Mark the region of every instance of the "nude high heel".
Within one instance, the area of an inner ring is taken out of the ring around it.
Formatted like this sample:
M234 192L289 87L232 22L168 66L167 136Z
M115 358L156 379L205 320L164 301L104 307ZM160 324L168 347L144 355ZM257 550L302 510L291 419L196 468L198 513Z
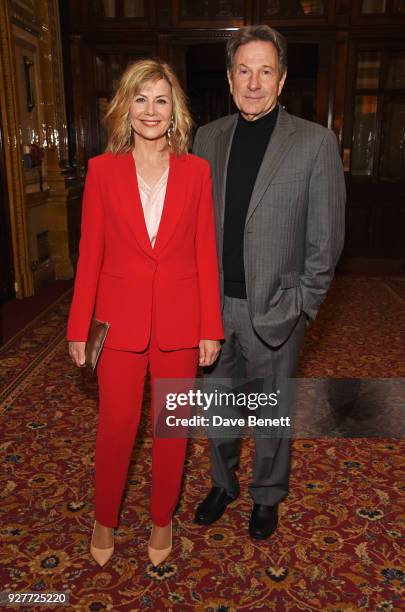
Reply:
M148 545L148 555L151 562L155 566L157 566L165 560L169 555L172 549L172 522L170 522L170 546L163 549L155 549L150 546L150 542L152 535L152 533L150 537ZM153 526L152 529L153 532Z
M100 566L104 566L111 557L113 553L114 549L114 542L112 547L103 548L99 548L95 547L92 543L96 524L96 519L94 523L91 541L90 550L91 555Z

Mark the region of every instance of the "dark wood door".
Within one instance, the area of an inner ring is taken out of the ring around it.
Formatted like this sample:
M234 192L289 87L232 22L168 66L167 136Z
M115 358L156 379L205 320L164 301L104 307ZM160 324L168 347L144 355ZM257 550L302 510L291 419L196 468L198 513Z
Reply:
M352 49L351 76L352 85L346 109L345 156L349 163L346 250L347 255L402 259L405 253L405 47L385 41L375 44L354 44Z
M197 127L234 112L226 75L226 67L225 54L226 40L221 42L203 43L190 45L186 51L186 81L187 93L194 122Z
M220 117L236 111L229 90L226 74L225 51L226 41L216 43L206 43L191 45L186 53L187 92L196 126L203 125ZM288 73L280 101L287 111L306 119L327 125L328 119L328 103L324 104L328 97L328 91L329 83L318 77L323 69L325 52L323 44L311 43L291 42L288 47L289 58L288 63Z

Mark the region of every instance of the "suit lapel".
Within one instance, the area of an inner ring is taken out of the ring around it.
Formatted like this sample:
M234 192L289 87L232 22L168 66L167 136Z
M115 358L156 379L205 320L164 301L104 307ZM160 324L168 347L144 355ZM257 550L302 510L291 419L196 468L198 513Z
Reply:
M163 209L155 244L152 251L156 256L161 252L173 234L180 219L183 211L188 191L186 183L187 179L187 162L186 164L187 157L183 155L177 158L174 154L170 154L170 165Z
M138 184L135 162L131 152L122 155L122 168L119 166L116 185L122 185L122 211L139 245L149 256L153 255L153 251L148 234L145 222Z
M285 158L293 143L293 138L290 136L296 131L292 120L289 114L279 105L279 110L277 120L268 146L258 173L250 201L246 217L246 224L259 204L266 190L276 174L279 167Z
M227 172L228 163L232 140L235 129L236 129L238 114L232 115L221 129L220 133L216 141L215 159L216 161L215 165L216 175L215 186L221 221L221 226L223 226L225 205L225 199Z
M168 177L162 214L154 247L151 246L150 240L147 229L137 179L136 166L131 152L123 155L123 175L118 174L116 184L124 185L122 201L122 210L129 225L139 245L148 256L155 257L160 253L172 235L181 216L185 201L186 185L185 187L186 175L184 169L186 156L182 156L178 158L172 154L170 156Z

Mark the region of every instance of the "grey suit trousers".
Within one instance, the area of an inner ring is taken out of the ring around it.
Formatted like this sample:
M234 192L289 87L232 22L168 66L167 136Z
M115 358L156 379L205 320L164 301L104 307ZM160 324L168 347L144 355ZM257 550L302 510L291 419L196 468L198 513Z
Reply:
M247 300L224 296L223 323L226 338L217 362L205 372L205 376L212 378L243 378L250 380L278 375L293 378L296 374L300 351L306 327L306 315L302 312L290 336L280 347L273 348L263 342L254 330L249 314ZM265 438L255 437L255 449L252 478L249 488L249 492L255 503L270 505L278 504L288 493L290 465L290 452L291 440L287 438ZM212 485L225 488L230 496L236 498L239 494L239 484L235 471L239 465L240 439L210 438Z

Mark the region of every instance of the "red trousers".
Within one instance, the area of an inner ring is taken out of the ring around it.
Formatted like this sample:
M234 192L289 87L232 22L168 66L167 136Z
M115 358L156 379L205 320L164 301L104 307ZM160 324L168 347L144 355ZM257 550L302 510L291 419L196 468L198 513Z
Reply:
M104 348L100 357L97 370L99 385L99 420L96 440L95 461L95 519L104 526L116 527L130 460L140 419L145 377L148 364L151 378L152 400L151 412L153 429L154 418L153 411L153 391L155 378L194 378L198 366L199 348L193 348L171 351L160 351L155 338L153 324L149 346L145 351L138 353ZM156 526L165 526L170 522L175 507L178 501L182 478L187 442L187 438L166 438L154 437L152 448L152 485L150 505L152 521Z

